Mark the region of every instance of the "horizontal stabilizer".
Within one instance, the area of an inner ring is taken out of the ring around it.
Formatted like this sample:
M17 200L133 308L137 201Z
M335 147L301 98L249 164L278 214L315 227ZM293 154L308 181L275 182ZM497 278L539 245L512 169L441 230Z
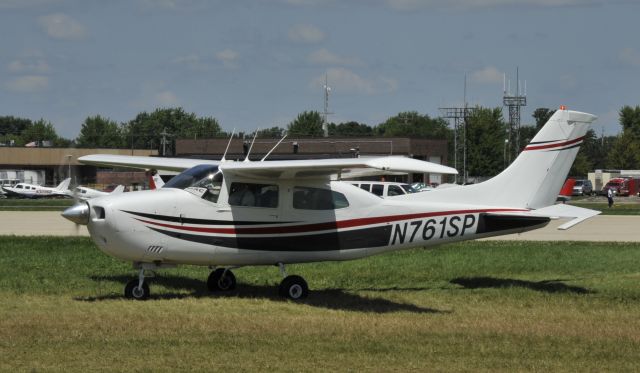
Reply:
M514 212L490 213L487 215L513 216L526 217L546 217L552 219L572 219L567 222L559 226L558 229L562 230L566 230L585 220L597 215L602 212L594 210L563 204L556 204L550 206L525 212Z

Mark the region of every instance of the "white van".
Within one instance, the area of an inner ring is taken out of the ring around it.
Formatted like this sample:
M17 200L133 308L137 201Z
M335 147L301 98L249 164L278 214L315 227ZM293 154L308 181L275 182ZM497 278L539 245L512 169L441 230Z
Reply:
M350 181L351 184L381 197L384 198L418 192L410 184L393 182L365 181Z

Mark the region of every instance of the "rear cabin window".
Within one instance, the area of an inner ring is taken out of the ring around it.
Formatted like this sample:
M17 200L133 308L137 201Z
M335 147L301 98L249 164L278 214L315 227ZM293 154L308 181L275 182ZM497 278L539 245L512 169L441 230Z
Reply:
M349 206L349 203L344 194L326 189L306 187L295 187L293 194L293 205L294 209L317 210L331 210L345 208Z
M229 195L229 205L234 206L257 207L274 208L278 207L279 190L277 185L245 183L239 183L235 182L231 184Z
M384 185L378 184L373 184L372 187L371 193L372 193L378 196L382 197L384 193Z

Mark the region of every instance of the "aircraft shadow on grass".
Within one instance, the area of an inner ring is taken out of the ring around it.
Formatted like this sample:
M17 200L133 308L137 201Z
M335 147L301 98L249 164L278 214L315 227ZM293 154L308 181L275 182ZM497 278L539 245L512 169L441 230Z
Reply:
M564 293L587 294L595 293L593 291L583 287L568 285L562 282L567 280L555 279L556 280L531 281L512 279L504 279L489 277L460 277L451 280L450 283L459 285L468 289L491 288L506 288L515 287L524 288L547 293Z
M149 300L162 300L173 299L227 297L246 298L259 298L285 302L287 301L278 295L277 286L269 285L254 285L242 283L238 283L236 290L227 292L212 293L207 290L206 282L202 280L179 276L163 276L151 279L149 284L162 286L168 289L181 290L181 292L172 292L152 293ZM400 303L385 299L365 297L350 293L342 289L320 289L311 291L309 297L297 303L328 309L380 313L402 312L423 313L448 313L451 311L445 311L404 303ZM116 282L124 284L132 278L128 275L115 275L111 276L90 276L93 281L105 281ZM117 294L91 297L76 297L75 300L90 302L123 299L123 295Z

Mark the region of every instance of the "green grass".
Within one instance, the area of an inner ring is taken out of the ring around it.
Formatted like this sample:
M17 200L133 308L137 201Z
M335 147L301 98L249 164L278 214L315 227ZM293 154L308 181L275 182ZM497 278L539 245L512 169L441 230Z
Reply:
M151 282L152 299L143 303L121 299L122 287L134 274L130 264L119 262L99 252L87 238L30 238L0 237L0 370L94 371L209 371L225 369L247 371L490 371L635 371L640 354L640 248L636 244L532 242L468 242L427 250L418 249L381 255L357 261L287 266L288 272L303 275L309 282L312 292L301 304L282 300L275 295L279 276L276 267L241 268L234 271L239 282L237 291L227 295L210 295L205 289L207 268L185 267L160 272Z
M0 201L0 211L61 211L74 204L74 200L69 198L61 199L44 198L40 199L25 199L3 198Z

